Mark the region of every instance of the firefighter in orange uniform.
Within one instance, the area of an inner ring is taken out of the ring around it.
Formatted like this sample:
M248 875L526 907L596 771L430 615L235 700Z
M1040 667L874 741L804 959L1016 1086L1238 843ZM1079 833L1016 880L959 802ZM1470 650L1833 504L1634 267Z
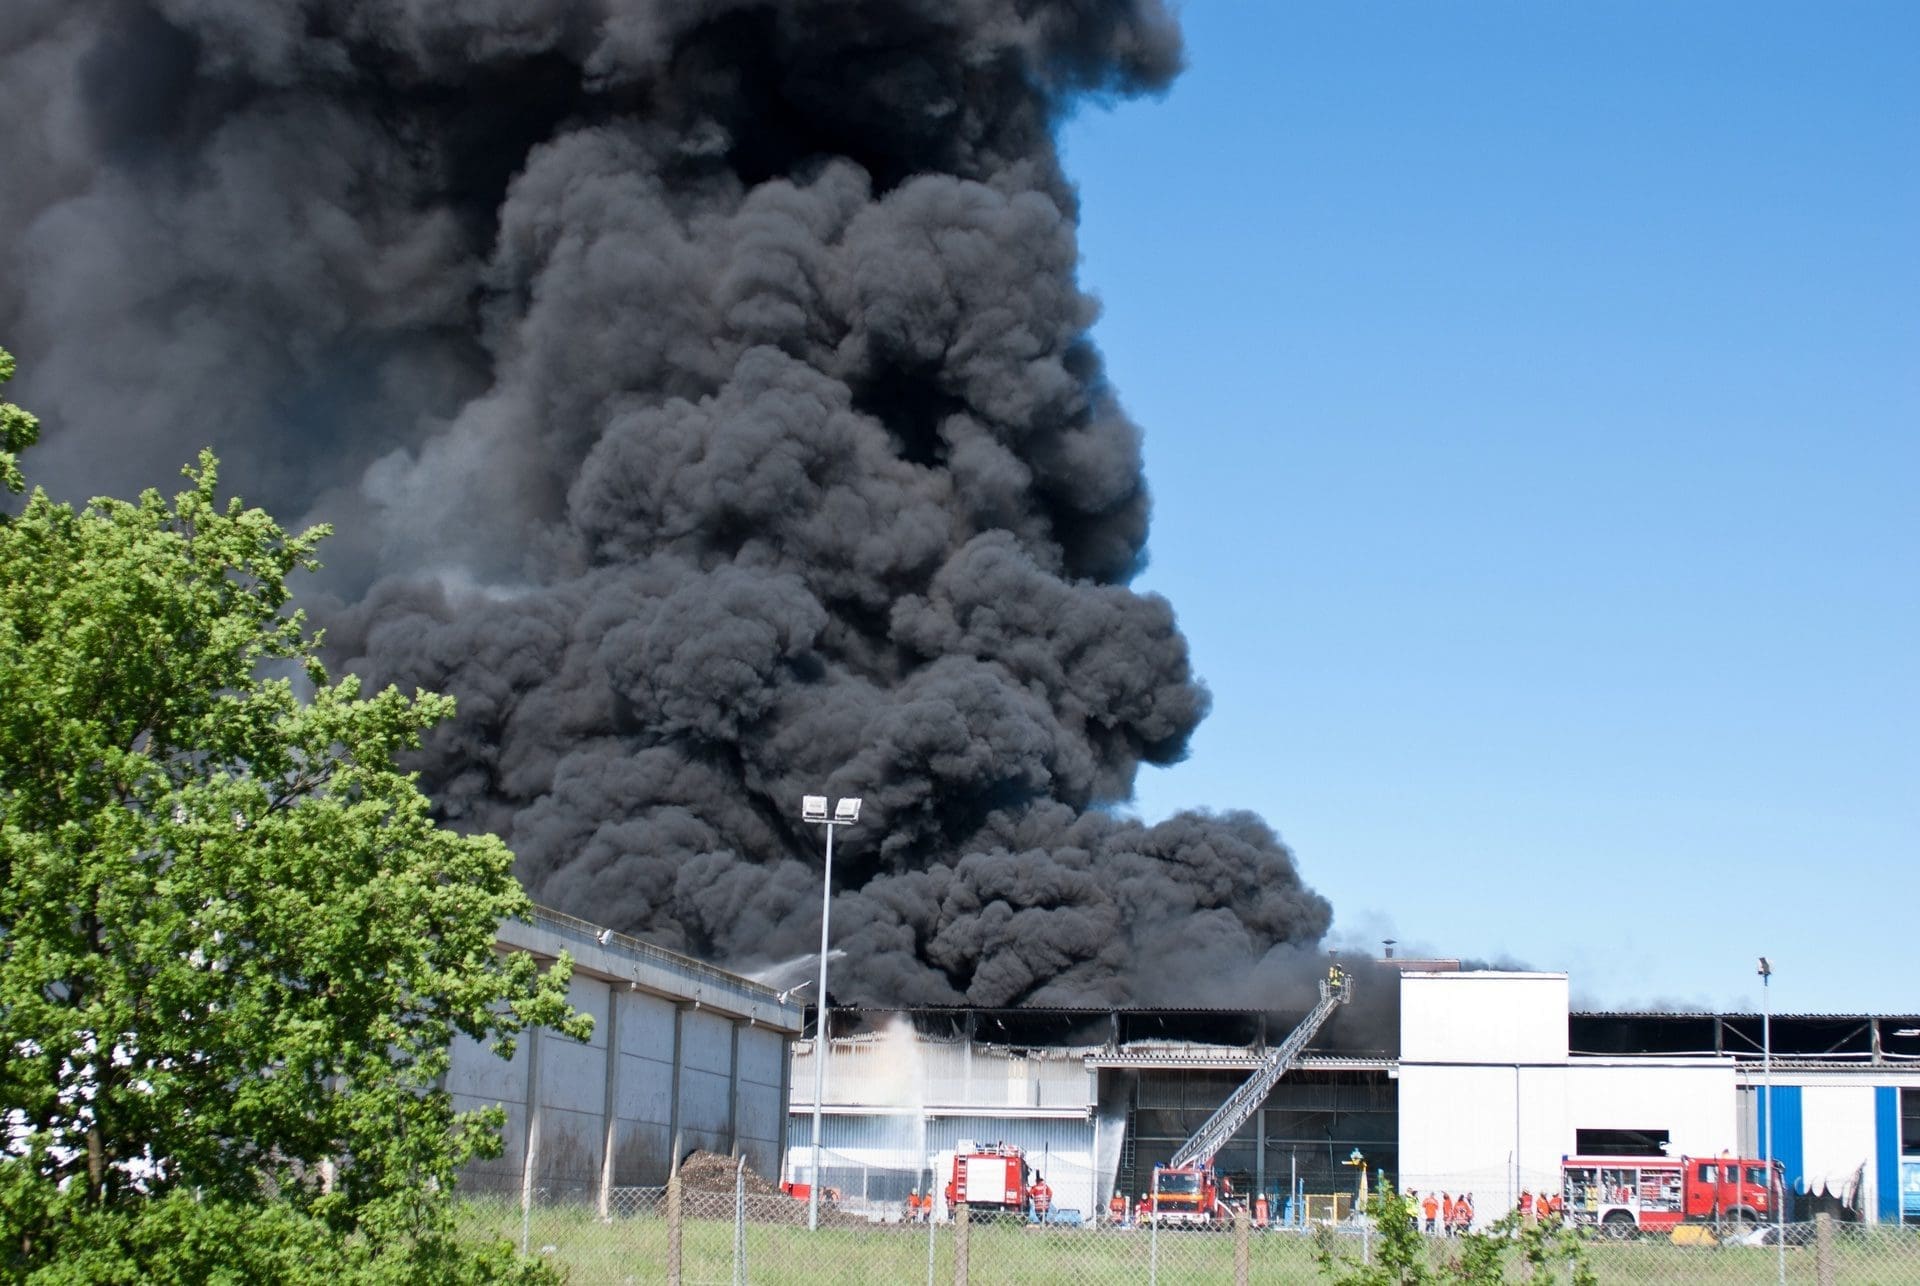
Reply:
M1437 1198L1429 1191L1423 1200L1422 1207L1425 1223L1425 1232L1432 1235L1436 1230L1436 1220L1439 1210L1439 1203Z
M1043 1224L1048 1222L1051 1203L1052 1191L1042 1176L1036 1173L1030 1192L1033 1212L1037 1221Z
M1268 1225L1270 1217L1270 1208L1269 1197L1263 1189L1256 1196L1253 1203L1253 1213L1255 1225L1263 1228Z
M1125 1225L1127 1203L1123 1194L1116 1189L1111 1196L1108 1209L1111 1223L1116 1227Z

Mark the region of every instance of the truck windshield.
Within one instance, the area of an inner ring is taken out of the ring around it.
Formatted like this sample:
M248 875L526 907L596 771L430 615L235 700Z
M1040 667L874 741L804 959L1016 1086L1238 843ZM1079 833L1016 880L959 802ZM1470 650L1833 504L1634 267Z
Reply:
M1160 1175L1158 1181L1158 1191L1164 1195L1169 1194L1180 1195L1198 1192L1198 1176L1191 1173L1168 1172Z

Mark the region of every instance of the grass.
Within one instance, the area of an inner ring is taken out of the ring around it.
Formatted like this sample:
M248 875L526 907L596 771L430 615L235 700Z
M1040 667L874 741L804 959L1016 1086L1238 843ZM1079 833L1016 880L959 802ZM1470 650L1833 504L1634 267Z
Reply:
M1084 1283L1088 1286L1156 1281L1164 1286L1233 1282L1233 1238L1218 1232L1163 1232L1155 1239L1140 1231L1058 1229L991 1224L969 1228L969 1269L973 1283ZM826 1226L810 1234L803 1223L749 1222L745 1240L746 1279L758 1286L856 1286L927 1282L929 1233L925 1226L887 1225ZM588 1207L563 1206L533 1210L526 1226L531 1250L563 1267L572 1286L665 1283L668 1252L667 1222L657 1212L601 1222ZM1777 1280L1776 1250L1771 1247L1677 1247L1664 1241L1592 1242L1587 1251L1601 1282L1654 1286L1767 1286ZM1912 1231L1862 1230L1835 1238L1833 1280L1841 1286L1907 1286L1920 1281L1920 1236ZM686 1286L731 1286L734 1267L734 1228L729 1215L683 1220L682 1279ZM1319 1282L1312 1238L1277 1232L1251 1238L1252 1280L1257 1283ZM522 1225L517 1205L473 1200L464 1208L470 1233L520 1244ZM933 1230L933 1280L943 1286L954 1281L955 1236L950 1224ZM1812 1247L1787 1247L1787 1282L1814 1286L1816 1257ZM1358 1257L1358 1239L1342 1236L1338 1249ZM1436 1257L1447 1255L1449 1243L1435 1243ZM1520 1281L1518 1265L1511 1265L1509 1279Z

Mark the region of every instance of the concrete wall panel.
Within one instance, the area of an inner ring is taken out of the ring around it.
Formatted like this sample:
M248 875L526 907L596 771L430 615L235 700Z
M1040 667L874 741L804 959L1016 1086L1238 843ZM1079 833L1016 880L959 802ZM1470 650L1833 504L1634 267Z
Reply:
M719 1136L723 1141L719 1151L727 1151L726 1139L731 1119L730 1099L731 1081L729 1075L686 1067L682 1069L680 1083L681 1103L680 1124L683 1131L701 1133L705 1136Z
M600 1112L574 1111L549 1107L543 1112L538 1149L538 1172L536 1183L547 1190L550 1196L573 1199L589 1197L597 1191L601 1173L602 1119Z
M664 1122L623 1120L619 1124L616 1134L614 1186L657 1186L666 1182L669 1170L670 1137L668 1127Z
M574 974L568 983L568 1003L577 1011L591 1016L594 1020L593 1032L586 1044L594 1048L605 1048L611 998L609 984L604 980Z
M623 1053L666 1062L672 1060L675 1004L666 999L646 993L621 993L619 1042Z
M670 1166L674 1123L679 1121L682 1153L700 1146L725 1153L733 1144L736 1113L750 1136L742 1141L756 1171L770 1178L779 1175L786 1107L780 1092L789 1042L802 1012L757 983L543 910L529 922L512 921L502 926L501 950L526 950L549 960L562 949L573 952L576 970L569 982L570 1003L595 1019L593 1034L585 1043L545 1031L538 1038L537 1068L529 1052L534 1038L524 1035L513 1061L497 1059L481 1042L457 1039L446 1084L458 1110L503 1105L509 1114L502 1157L470 1166L463 1179L469 1191L519 1192L525 1173L529 1086L538 1096L533 1182L543 1199L595 1200L606 1175L607 1113L611 1098L614 1146L613 1183L622 1186L662 1184ZM736 1024L740 1030L740 1074L734 1068ZM676 1045L681 1066L676 1102Z
M782 1067L787 1051L787 1043L781 1035L764 1028L743 1026L740 1031L739 1043L741 1075L742 1081L778 1089L781 1083Z
M603 1110L607 1065L605 1051L578 1043L566 1038L547 1035L540 1042L541 1065L538 1081L539 1098L544 1107L599 1112Z
M725 1016L710 1011L688 1010L682 1015L682 1066L724 1076L729 1076L732 1054L732 1022Z
M529 1063L527 1052L528 1041L524 1035L517 1041L512 1060L500 1059L487 1044L462 1035L456 1035L451 1050L451 1062L447 1084L449 1091L495 1101L524 1101L526 1094L526 1076Z
M787 1113L778 1100L777 1093L747 1093L748 1087L743 1086L740 1106L739 1131L743 1141L749 1139L778 1142L784 1130Z
M673 1077L670 1063L646 1058L627 1057L622 1060L614 1115L621 1119L666 1122L671 1119Z

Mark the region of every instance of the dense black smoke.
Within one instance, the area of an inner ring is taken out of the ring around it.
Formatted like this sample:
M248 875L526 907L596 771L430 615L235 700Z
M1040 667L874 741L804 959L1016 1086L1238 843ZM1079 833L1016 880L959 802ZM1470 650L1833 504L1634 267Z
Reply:
M1174 1001L1291 958L1323 936L1330 915L1267 826L1249 814L1185 815L1148 827L1112 815L1142 765L1177 761L1207 704L1167 602L1126 588L1143 559L1148 508L1137 441L1087 337L1096 309L1076 285L1075 198L1055 155L1053 127L1080 98L1162 89L1180 65L1179 34L1158 0L13 0L0 33L0 332L23 357L21 396L49 421L37 476L63 492L126 492L161 480L210 440L249 499L335 524L324 613L339 663L375 678L454 691L462 714L422 759L423 777L450 821L504 834L536 899L676 947L739 963L806 952L816 931L820 833L797 821L801 794L863 795L867 811L837 845L837 996L875 1002Z

